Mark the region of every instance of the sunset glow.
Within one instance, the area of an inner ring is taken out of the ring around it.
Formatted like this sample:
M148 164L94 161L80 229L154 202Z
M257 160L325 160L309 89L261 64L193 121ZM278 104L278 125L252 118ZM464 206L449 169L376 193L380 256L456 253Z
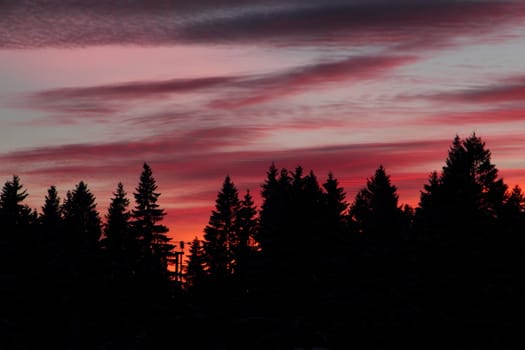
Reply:
M0 3L0 179L4 182L17 174L30 195L25 202L39 210L49 185L56 185L61 198L81 180L85 181L97 199L98 209L103 216L118 181L122 181L131 199L144 162L150 164L161 193L159 204L168 212L165 221L174 240L189 240L202 234L224 177L229 174L241 193L250 188L258 206L267 168L272 164L292 170L299 165L314 172L322 183L331 170L352 199L381 163L398 189L400 202L415 206L430 172L441 169L455 134L465 137L474 132L484 140L501 177L510 186L525 184L525 7L524 1L452 0L348 0L334 1L308 0L216 1L93 1L5 2Z

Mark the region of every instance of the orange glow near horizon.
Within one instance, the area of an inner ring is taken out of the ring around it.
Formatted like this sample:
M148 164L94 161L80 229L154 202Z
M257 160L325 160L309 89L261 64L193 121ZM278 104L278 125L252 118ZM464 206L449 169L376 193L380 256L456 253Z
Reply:
M175 5L157 0L137 7L135 2L57 2L51 7L42 2L0 5L0 77L0 181L7 181L16 173L29 193L27 205L40 210L48 187L55 184L62 199L82 179L96 197L102 218L117 183L122 181L131 201L143 162L150 164L161 194L158 204L168 212L165 221L174 240L189 240L202 235L224 177L230 175L241 195L248 187L260 207L260 188L270 163L292 170L300 164L306 172L313 170L322 185L331 170L347 193L348 203L381 163L398 189L400 203L415 207L430 172L441 170L454 135L465 137L474 132L484 140L503 179L511 187L525 183L525 66L525 3L518 1L389 1L345 0L332 3L316 0L301 5L295 0L262 0L256 4L244 1L200 1Z

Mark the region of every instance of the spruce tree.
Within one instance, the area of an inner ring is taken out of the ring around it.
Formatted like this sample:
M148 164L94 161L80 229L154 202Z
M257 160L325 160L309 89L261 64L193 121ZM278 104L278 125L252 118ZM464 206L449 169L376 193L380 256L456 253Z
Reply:
M348 222L347 218L348 204L346 201L346 194L343 188L339 184L338 180L334 177L333 173L329 172L327 180L323 185L325 191L323 195L322 218L322 231L324 234L319 247L324 267L327 273L325 275L331 274L336 277L338 271L343 271L345 267L344 261L349 257L350 242L350 236L348 233ZM334 276L332 280L338 279Z
M236 217L240 204L238 196L238 191L228 175L226 176L221 190L217 196L215 210L213 210L208 223L204 230L204 248L207 270L211 278L217 281L224 281L232 274L234 265L232 250L237 242L238 239L236 229Z
M74 190L68 193L62 208L64 217L65 226L69 237L69 241L73 244L73 250L79 249L82 254L94 254L98 248L99 241L101 234L101 220L96 208L95 196L90 191L86 183L81 180L76 186Z
M352 232L356 233L359 237L363 237L365 232L369 229L367 226L370 221L370 210L369 208L370 194L365 188L361 188L356 195L350 207L349 212L349 221L350 227Z
M128 209L130 202L124 189L123 183L119 182L111 200L106 216L106 222L104 226L104 237L101 241L101 244L109 271L108 271L112 277L117 279L130 278L136 266L135 265L139 259L138 244L131 233L130 219L131 215Z
M481 139L474 134L462 140L456 135L449 150L447 159L440 175L433 173L421 196L416 223L423 236L438 238L443 234L451 238L466 238L471 235L480 236L496 229L498 219L504 209L505 195L507 188L502 179L498 179L498 170L491 161L491 153Z
M8 233L13 230L20 228L23 226L27 225L33 221L33 211L26 205L21 203L26 199L28 195L22 184L20 184L20 178L16 175L14 175L11 181L5 182L0 195L0 222L4 228L4 232Z
M94 326L93 317L101 302L99 287L101 272L99 262L99 241L101 234L101 221L96 208L95 198L84 181L80 181L73 190L68 193L62 207L64 218L64 232L63 255L64 270L61 274L63 278L64 292L67 296L64 301L67 308L78 311L72 315L73 321L83 325L79 331L79 337L90 339L87 330Z
M144 163L138 186L134 192L135 206L131 213L133 230L140 243L140 247L145 269L154 271L168 277L168 264L173 254L174 245L170 244L171 238L167 237L168 228L160 223L166 214L164 210L159 207L158 201L160 193L156 191L158 187L155 179L152 174L152 168L146 163Z
M55 229L59 226L62 221L62 214L60 202L60 197L59 197L55 186L50 186L50 187L45 198L45 203L42 209L42 213L40 217L40 221L46 231Z
M260 231L258 235L258 241L261 245L263 255L272 260L275 258L280 259L287 255L289 251L289 245L285 243L292 240L289 237L292 224L293 210L291 203L293 185L292 184L292 177L287 169L282 168L279 172L273 163L267 173L267 178L263 186L262 193L263 201L260 214ZM302 181L298 173L292 174L295 178L296 186Z
M249 189L248 189L240 203L239 209L236 214L235 224L237 232L236 234L237 238L236 240L235 249L239 251L246 251L255 244L255 237L258 229L257 210Z
M261 245L263 252L271 251L273 247L277 244L276 230L278 225L279 207L279 199L282 194L279 192L278 174L278 170L273 162L267 172L267 177L262 187L261 196L262 194L263 201L260 214L260 231L256 238Z
M196 236L190 246L189 256L187 261L186 274L186 282L189 288L193 290L199 289L206 281L207 274L205 270L206 262L204 255L203 247L200 240Z
M46 262L46 266L49 274L54 274L57 278L61 278L59 271L63 271L66 263L64 260L66 247L63 216L59 197L55 186L50 186L45 197L45 203L42 208L42 213L39 218L40 225L39 230L38 241L41 246L40 253L41 259Z
M517 272L516 267L522 264L517 257L521 254L516 248L518 241L508 241L503 233L506 229L504 224L505 210L506 186L498 176L498 172L491 160L491 153L481 139L473 133L463 141L457 134L448 151L448 155L439 177L435 173L431 176L421 195L420 205L417 209L416 222L417 234L423 244L419 245L418 265L425 288L425 299L435 301L428 310L429 321L439 325L451 322L451 327L457 328L476 327L472 325L486 324L488 328L495 329L498 318L494 310L502 309L500 300L509 300L519 284L509 279L501 278L501 270L511 275ZM506 289L505 298L499 293ZM513 308L510 302L506 308Z
M514 241L525 241L522 237L522 231L525 226L525 196L520 186L516 185L507 193L502 214L499 219L502 221L502 225L504 228L504 232L511 235L510 239Z
M257 209L254 203L253 199L249 190L247 190L242 201L240 201L240 205L235 218L236 236L237 236L235 244L232 251L235 262L235 275L237 276L237 280L245 287L250 269L250 264L253 258L256 243L255 238L258 228Z
M398 198L396 186L392 185L389 177L381 164L376 170L374 175L368 179L366 186L357 195L351 209L351 214L355 224L369 239L378 240L388 240L400 238L403 218L401 209L398 206Z
M130 213L128 209L130 202L124 189L123 184L119 182L111 200L106 217L106 223L104 229L104 234L105 236L102 242L104 248L114 254L122 254L129 243L129 227Z
M11 181L6 181L0 193L0 278L3 278L4 274L9 282L5 286L8 291L21 292L16 290L17 284L13 285L14 279L25 275L32 269L31 265L36 264L33 260L35 253L33 250L35 243L33 232L33 227L36 221L36 214L26 205L22 202L29 196L23 187L18 176L14 175ZM11 282L8 278L13 278ZM25 280L29 280L27 276Z
M346 201L346 195L344 188L340 187L338 180L334 176L332 172L329 172L327 180L322 186L325 190L324 201L325 201L326 221L327 227L330 232L336 233L341 233L344 229L346 221L346 212L349 206L349 205Z
M310 235L310 237L302 237L304 238L316 241L315 244L318 244L320 240L326 238L321 235L325 233L326 227L324 227L324 216L326 205L325 198L316 176L312 170L304 177L303 184L302 193L299 197L295 199L295 205L301 208L301 214L295 219L301 223L306 223L304 228Z

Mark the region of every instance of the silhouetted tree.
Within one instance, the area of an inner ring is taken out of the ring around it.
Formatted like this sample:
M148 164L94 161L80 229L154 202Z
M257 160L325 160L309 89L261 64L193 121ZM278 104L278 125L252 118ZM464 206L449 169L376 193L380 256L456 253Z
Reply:
M238 196L238 192L230 177L226 176L221 190L217 196L215 207L210 217L208 225L204 229L204 248L207 270L211 278L218 281L224 281L232 274L234 261L232 251L238 239L236 228L236 217L240 204Z
M321 256L321 262L320 266L323 270L323 282L326 284L340 282L340 275L348 270L347 262L355 245L350 239L348 217L348 209L349 205L346 201L346 193L332 173L333 172L329 172L327 179L323 185L325 190L324 195L322 228L323 234L323 238L318 251Z
M489 328L496 328L495 320L501 317L496 315L501 306L494 302L497 299L510 299L510 294L503 298L491 287L495 282L507 291L515 289L507 282L502 283L495 271L506 269L510 271L517 263L509 256L516 256L510 252L514 245L498 234L506 230L502 220L505 215L505 195L507 187L498 176L498 172L491 160L491 153L480 138L474 134L463 140L456 135L449 150L445 165L440 174L433 173L423 191L416 214L415 226L422 243L419 247L419 262L426 299L436 300L432 305L427 305L430 324L439 325L447 324L448 329L468 328L481 322Z
M307 221L308 228L311 230L311 239L318 241L326 228L323 221L323 216L326 210L325 209L326 206L325 197L319 184L316 176L312 170L304 178L304 184L302 190L303 194L299 196L299 202L297 203L301 208L301 213L297 219L299 221ZM306 216L307 220L304 220Z
M22 204L28 195L26 191L20 183L20 180L18 176L14 175L11 181L5 182L0 195L0 221L3 227L2 231L6 234L13 234L13 230L19 229L30 224L30 223L34 222L35 214L27 205Z
M42 209L42 213L40 217L40 221L47 230L55 228L61 224L62 220L62 215L60 203L60 197L59 197L55 186L50 186L50 187L45 198L45 203Z
M333 239L339 240L346 228L346 216L349 205L346 201L346 195L344 188L340 187L338 180L334 176L332 172L329 172L327 180L323 185L325 191L325 210L326 214L325 223L327 231L329 232Z
M6 181L0 193L0 308L0 332L2 336L2 342L12 343L13 348L17 348L22 344L27 343L27 339L24 335L28 322L26 315L32 315L33 297L33 287L32 283L33 269L41 262L35 259L35 245L32 229L37 215L23 202L28 195L21 184L18 176L14 175L11 181Z
M236 247L247 247L256 244L255 240L255 236L257 232L258 225L257 212L257 208L254 203L250 190L247 190L243 198L240 202L240 206L236 216L236 228L238 231L237 235L238 237Z
M320 252L326 240L332 238L327 235L324 219L325 207L324 196L316 177L312 170L305 177L301 176L302 172L302 168L298 166L293 174L292 190L290 202L291 212L290 222L288 226L289 232L285 232L285 245L291 254L295 256L295 260L297 272L301 271L306 281L317 277L315 271L319 264Z
M525 238L522 238L523 234L523 230L525 226L525 198L522 190L520 186L516 185L506 196L506 199L504 205L503 212L500 218L503 222L504 227L506 232L515 236L519 235L521 240L525 240Z
M361 189L357 193L353 202L350 206L349 215L349 224L351 228L351 231L356 233L362 238L367 228L365 227L370 220L369 200L369 193L366 189Z
M102 275L99 257L99 242L101 234L101 221L96 206L96 199L84 181L80 181L73 190L67 192L62 208L64 224L63 257L64 269L61 273L63 278L60 284L61 292L64 297L61 303L62 309L70 311L59 314L59 319L64 320L65 324L75 324L74 328L66 329L64 335L65 343L71 340L92 345L96 338L89 330L96 325L100 311L99 307L101 296L99 289Z
M263 186L262 192L263 202L261 207L260 220L260 231L257 240L261 243L262 253L266 256L280 259L287 256L289 252L291 237L291 227L293 220L293 208L291 204L292 188L292 178L288 170L283 167L279 172L273 163L267 173L267 179ZM296 187L300 187L302 180L302 168L294 174L295 178Z
M202 286L206 281L206 273L205 269L206 263L203 247L200 240L196 236L190 245L190 249L189 256L187 261L186 276L186 280L189 288L195 290Z
M247 190L243 198L235 215L235 241L232 250L233 258L235 262L235 267L234 272L240 284L245 287L250 270L250 263L255 252L255 237L258 229L257 210L249 190Z
M351 217L358 231L362 233L369 238L375 240L388 240L400 238L402 223L402 212L398 205L398 200L397 189L390 181L390 176L386 174L384 167L381 164L373 176L367 180L366 187L360 190L355 199L350 211Z
M40 226L39 231L39 244L41 245L39 254L44 262L48 264L49 273L56 273L64 268L65 263L64 259L66 247L63 216L59 197L55 186L50 186L47 193L44 206L42 208L42 213L39 218ZM58 278L61 276L55 276Z
M138 186L134 192L135 206L131 214L134 233L140 241L143 259L145 264L144 268L154 271L168 278L168 263L173 253L174 246L170 243L171 239L166 235L168 228L160 223L166 214L157 203L160 193L156 191L158 187L152 173L151 167L146 163L144 163Z
M109 265L110 272L114 278L130 278L133 272L135 265L139 258L138 243L131 234L130 225L130 220L131 214L128 209L130 202L124 189L123 183L119 182L111 200L106 216L106 223L104 227L104 237L101 241L101 246L104 251L106 260Z
M103 247L114 254L121 254L126 248L129 238L130 233L129 230L130 227L129 222L131 214L128 210L129 203L129 199L127 198L127 194L124 190L123 184L119 182L111 200L106 217L106 223L104 229L104 237L102 241Z
M282 214L281 210L283 206L281 198L284 194L279 190L278 171L274 163L272 163L267 173L267 177L262 187L262 195L263 201L260 214L260 231L256 238L259 241L264 252L272 251L278 243L277 231L279 224L279 218Z
M473 134L464 140L456 136L449 150L445 165L439 177L437 173L433 172L421 195L416 222L419 231L424 232L424 237L435 237L441 234L445 234L450 238L461 238L471 234L482 236L483 232L494 231L498 216L502 213L507 188L502 179L498 179L498 171L491 161L491 152L485 148L485 144L477 135Z
M87 184L80 180L73 191L67 193L67 196L62 208L64 217L65 226L69 237L68 239L74 246L70 247L81 255L87 254L91 255L95 254L98 248L99 241L101 234L101 221L96 208L95 198L88 188Z

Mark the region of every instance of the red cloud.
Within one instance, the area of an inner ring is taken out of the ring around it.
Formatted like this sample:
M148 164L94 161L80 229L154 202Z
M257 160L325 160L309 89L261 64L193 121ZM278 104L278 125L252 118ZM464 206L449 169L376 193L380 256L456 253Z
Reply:
M249 89L247 93L240 93L240 97L236 98L231 97L218 99L210 103L211 108L236 108L264 102L284 96L297 94L306 90L320 89L338 83L371 79L385 74L400 66L416 61L417 57L397 56L357 56L334 62L322 63L297 68L283 73L271 75L257 79L252 79L244 82L243 86Z
M14 103L14 107L39 109L49 112L58 112L67 114L96 116L102 114L112 114L127 107L124 103L134 102L146 99L163 99L168 94L178 94L200 92L216 88L226 87L236 83L240 78L232 76L230 77L208 77L188 79L177 79L154 81L139 81L116 84L84 87L70 87L41 91L30 95L24 96ZM59 115L57 118L65 119Z
M16 103L16 107L26 107L72 115L89 115L91 122L102 114L109 115L126 108L125 103L131 103L143 99L155 99L160 102L168 94L212 92L220 97L210 102L208 107L226 109L242 107L310 90L319 89L338 83L371 79L388 73L400 66L414 62L418 58L411 56L385 56L356 56L333 62L325 62L303 66L276 73L239 76L209 77L205 78L163 80L159 81L142 81L86 87L70 87L41 91L25 97ZM64 117L59 114L54 120L64 121ZM173 119L173 113L168 116Z
M451 140L418 140L401 142L350 144L298 149L229 151L217 149L217 146L188 149L189 153L178 148L182 139L202 138L202 143L215 144L218 140L243 143L242 134L249 135L250 130L234 129L229 131L220 129L205 129L191 132L172 143L147 140L125 143L94 145L89 144L46 148L15 152L0 156L2 163L11 165L4 168L0 176L8 180L13 173L18 174L31 195L29 204L37 209L42 205L46 188L52 184L57 185L62 197L80 180L86 180L96 196L100 211L104 214L112 192L118 181L123 181L127 191L131 193L138 182L142 162L146 161L151 165L161 193L159 204L167 210L166 222L171 228L171 236L177 239L190 239L201 233L213 208L216 195L225 176L230 175L242 194L248 187L260 206L260 187L272 162L278 167L293 170L300 164L306 171L313 170L321 183L325 180L328 172L332 171L348 194L348 201L352 201L358 190L364 186L379 164L383 164L399 191L401 203L408 203L415 206L419 199L419 192L427 181L428 175L433 170L440 171L444 163ZM513 148L508 148L509 137L490 137L486 139L487 145L492 151L495 163L508 164L506 159L514 159L517 152L525 148L525 140L518 135L511 139ZM511 185L525 179L525 166L513 164L511 168L500 168L500 175L510 174Z

